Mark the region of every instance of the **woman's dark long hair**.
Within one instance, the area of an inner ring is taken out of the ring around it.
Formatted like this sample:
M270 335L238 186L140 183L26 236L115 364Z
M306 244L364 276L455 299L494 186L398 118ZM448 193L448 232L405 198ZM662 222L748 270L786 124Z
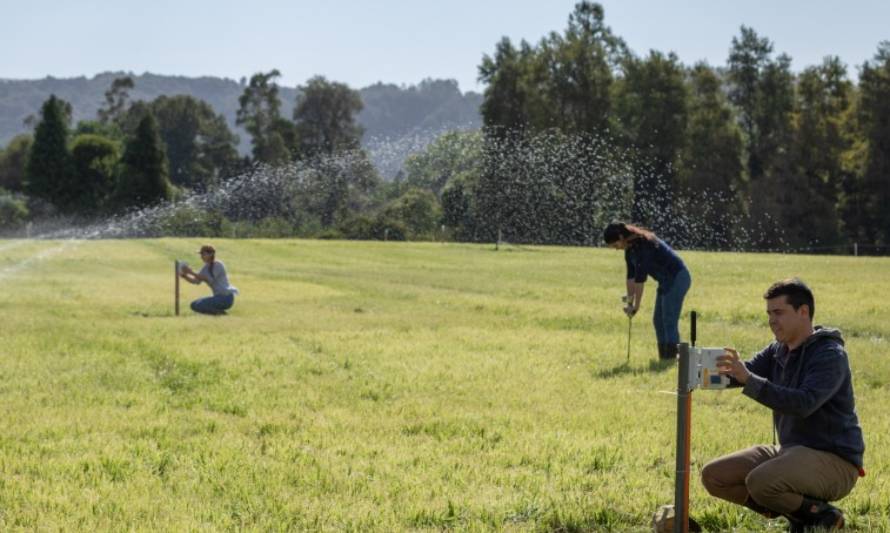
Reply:
M651 241L656 240L656 235L652 232L644 228L622 222L611 222L604 230L603 237L606 244L611 244L617 241L621 238L632 241L641 238Z

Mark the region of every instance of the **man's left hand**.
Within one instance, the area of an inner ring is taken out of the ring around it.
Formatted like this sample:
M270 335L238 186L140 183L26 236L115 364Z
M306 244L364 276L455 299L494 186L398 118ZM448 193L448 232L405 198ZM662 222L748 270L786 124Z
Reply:
M733 348L726 347L724 354L717 358L717 364L720 374L726 375L730 376L740 383L745 384L751 375L744 363L740 359L738 351Z

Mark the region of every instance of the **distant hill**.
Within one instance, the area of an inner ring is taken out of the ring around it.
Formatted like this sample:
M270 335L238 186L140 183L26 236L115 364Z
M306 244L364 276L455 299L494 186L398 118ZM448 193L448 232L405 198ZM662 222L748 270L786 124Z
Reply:
M43 102L52 94L71 103L73 110L73 120L95 119L97 111L104 101L104 94L115 78L130 75L136 86L130 93L131 100L151 100L161 95L186 94L206 101L219 113L224 115L233 131L241 138L240 150L245 153L249 152L250 138L246 132L235 126L235 117L238 107L238 100L246 82L214 77L193 78L178 76L166 76L147 73L140 75L121 72L106 72L90 78L82 77L65 79L49 77L38 80L0 80L0 147L4 147L14 135L28 131L23 122L29 115L37 115ZM452 80L425 80L414 86L401 86L379 83L359 90L365 105L357 120L365 127L364 143L378 142L383 139L399 139L410 135L454 129L473 129L481 126L479 108L483 97L476 92L461 93L456 82ZM291 118L297 94L296 88L280 87L283 117Z

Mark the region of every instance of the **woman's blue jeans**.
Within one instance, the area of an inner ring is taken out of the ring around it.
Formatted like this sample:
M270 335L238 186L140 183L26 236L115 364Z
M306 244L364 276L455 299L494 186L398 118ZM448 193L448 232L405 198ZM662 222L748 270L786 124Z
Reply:
M197 313L215 315L221 314L226 310L232 307L234 300L234 295L229 294L227 295L217 295L201 298L196 300L191 303L191 309Z
M653 320L658 344L676 344L680 343L679 322L684 298L691 284L691 277L689 271L684 268L676 274L673 280L666 284L660 284L657 290Z

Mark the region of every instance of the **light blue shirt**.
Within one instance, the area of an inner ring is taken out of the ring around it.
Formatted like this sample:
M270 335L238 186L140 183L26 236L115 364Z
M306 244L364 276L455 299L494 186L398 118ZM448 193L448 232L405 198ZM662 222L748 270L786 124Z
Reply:
M215 261L209 264L205 264L199 273L201 275L208 279L208 284L211 288L214 296L231 294L236 295L239 293L236 287L230 285L225 267L222 261Z

